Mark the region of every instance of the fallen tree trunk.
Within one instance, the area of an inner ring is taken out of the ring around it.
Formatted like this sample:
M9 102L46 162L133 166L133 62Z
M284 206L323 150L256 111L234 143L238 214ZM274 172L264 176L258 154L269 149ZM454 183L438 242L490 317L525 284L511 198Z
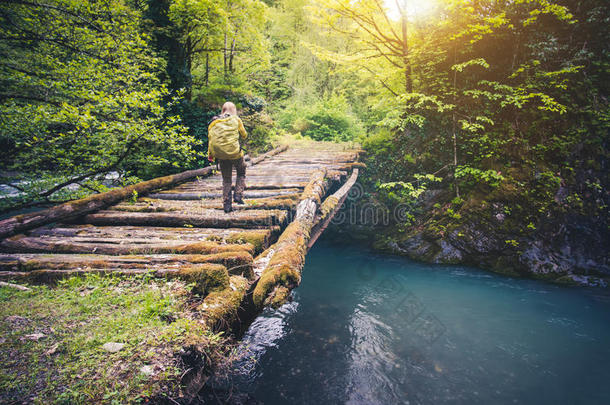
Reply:
M17 233L43 225L59 221L63 221L94 212L131 197L136 194L141 195L198 177L207 176L213 172L213 166L187 171L178 174L157 178L122 188L94 195L81 199L68 202L40 211L16 216L0 221L0 239L13 235ZM251 160L251 164L256 164L268 157L283 152L289 148L286 144Z
M279 306L285 302L291 289L295 288L301 281L301 270L304 264L310 233L315 221L315 215L322 198L325 194L330 182L326 177L326 170L317 170L313 174L311 179L304 191L301 200L297 206L295 219L288 226L281 235L277 242L269 248L267 254L260 255L265 258L266 265L253 291L252 298L254 305L259 308L265 305Z
M312 235L308 243L308 251L312 247L338 211L341 207L351 189L357 180L359 171L358 169L354 169L352 174L349 179L345 182L343 186L332 195L325 199L320 208L320 214L312 232Z

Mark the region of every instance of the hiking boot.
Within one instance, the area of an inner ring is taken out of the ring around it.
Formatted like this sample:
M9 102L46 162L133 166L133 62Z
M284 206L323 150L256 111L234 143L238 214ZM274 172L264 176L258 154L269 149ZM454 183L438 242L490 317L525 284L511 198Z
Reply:
M229 213L233 211L231 203L226 204L226 202L223 206L223 209L225 213Z
M242 197L235 197L234 200L235 203L243 205L244 204L246 203L244 202Z

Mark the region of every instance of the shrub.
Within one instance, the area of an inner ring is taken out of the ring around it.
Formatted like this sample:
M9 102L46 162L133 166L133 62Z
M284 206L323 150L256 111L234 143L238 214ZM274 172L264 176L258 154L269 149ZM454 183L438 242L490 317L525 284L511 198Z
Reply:
M291 105L279 114L278 119L281 126L293 133L300 133L304 136L321 141L346 141L354 139L363 133L362 125L358 118L354 116L349 106L343 98L333 97L327 100L317 102L310 106L298 105Z

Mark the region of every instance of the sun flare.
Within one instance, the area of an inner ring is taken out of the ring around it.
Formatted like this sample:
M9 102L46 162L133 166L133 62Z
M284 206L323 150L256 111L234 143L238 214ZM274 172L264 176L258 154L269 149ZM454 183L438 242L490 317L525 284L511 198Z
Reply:
M407 16L411 21L412 20L428 16L433 12L438 4L437 0L383 0L388 9L390 17L396 19L400 17L399 5L402 9L406 4Z

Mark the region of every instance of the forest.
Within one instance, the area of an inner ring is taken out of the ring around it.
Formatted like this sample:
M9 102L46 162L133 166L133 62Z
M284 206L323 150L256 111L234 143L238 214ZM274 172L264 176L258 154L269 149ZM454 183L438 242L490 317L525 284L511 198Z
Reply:
M0 11L0 402L17 403L274 403L608 403L610 279L610 153L610 13L607 0L1 0ZM227 100L234 103L248 135L244 148L249 160L245 200L227 198L208 149L208 126ZM236 373L235 388L223 380Z
M603 0L444 0L426 1L266 0L84 1L80 0L34 1L6 0L1 6L0 123L2 210L6 212L60 202L166 174L207 165L207 125L225 100L235 100L250 135L248 149L253 153L268 150L274 141L288 135L318 140L359 142L368 154L364 184L366 201L391 210L398 205L410 207L391 227L381 245L404 237L414 225L439 235L464 233L458 228L471 217L507 216L502 249L519 250L519 237L557 234L553 220L589 223L594 239L606 240L608 229L608 44L610 40L607 6ZM422 204L422 193L429 188L441 191L430 204Z

